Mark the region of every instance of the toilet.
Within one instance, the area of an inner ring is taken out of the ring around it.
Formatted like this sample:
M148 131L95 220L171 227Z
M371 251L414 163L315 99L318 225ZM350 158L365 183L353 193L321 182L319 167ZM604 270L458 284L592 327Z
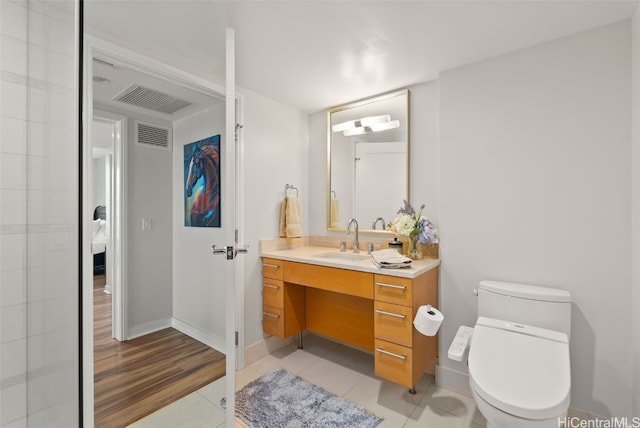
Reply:
M559 418L565 418L570 402L571 379L570 374L569 343L571 319L571 297L568 291L529 285L490 281L481 281L478 290L478 316L471 338L468 359L470 387L478 408L487 420L487 426L495 428L558 428Z

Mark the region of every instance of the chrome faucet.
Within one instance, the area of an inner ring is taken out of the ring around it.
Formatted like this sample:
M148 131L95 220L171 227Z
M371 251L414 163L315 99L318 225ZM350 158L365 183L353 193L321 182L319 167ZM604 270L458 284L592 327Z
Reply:
M384 219L381 217L377 217L374 221L372 225L372 229L375 230L376 230L376 225L380 222L382 222L382 230L385 230L386 225Z
M348 222L346 230L346 235L350 235L351 228L352 224L354 224L355 230L355 235L353 249L353 253L359 253L359 230L357 221L355 218L351 218Z

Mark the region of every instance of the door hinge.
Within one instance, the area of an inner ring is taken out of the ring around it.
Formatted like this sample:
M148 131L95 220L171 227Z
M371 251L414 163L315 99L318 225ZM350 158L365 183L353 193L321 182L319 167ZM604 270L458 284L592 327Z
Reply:
M239 137L239 130L243 128L243 125L236 123L235 128L235 136L234 134L235 139L235 143L238 143Z
M239 335L237 330L235 333L235 346L237 347L239 344Z
M234 233L235 239L236 246L238 243L238 238L239 234L238 229L235 229Z

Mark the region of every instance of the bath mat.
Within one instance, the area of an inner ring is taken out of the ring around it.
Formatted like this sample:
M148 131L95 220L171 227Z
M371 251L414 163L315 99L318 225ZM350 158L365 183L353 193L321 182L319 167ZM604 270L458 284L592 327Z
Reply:
M372 413L316 385L310 383L284 369L276 369L251 382L236 393L236 414L250 428L295 427L337 427L374 428L384 420ZM225 405L223 397L220 404Z

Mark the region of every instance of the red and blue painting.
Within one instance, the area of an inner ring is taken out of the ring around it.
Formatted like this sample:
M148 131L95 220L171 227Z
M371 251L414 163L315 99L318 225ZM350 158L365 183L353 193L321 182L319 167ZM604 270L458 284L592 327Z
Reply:
M221 227L220 170L220 135L216 135L184 146L184 186L185 192L184 197L185 227Z

